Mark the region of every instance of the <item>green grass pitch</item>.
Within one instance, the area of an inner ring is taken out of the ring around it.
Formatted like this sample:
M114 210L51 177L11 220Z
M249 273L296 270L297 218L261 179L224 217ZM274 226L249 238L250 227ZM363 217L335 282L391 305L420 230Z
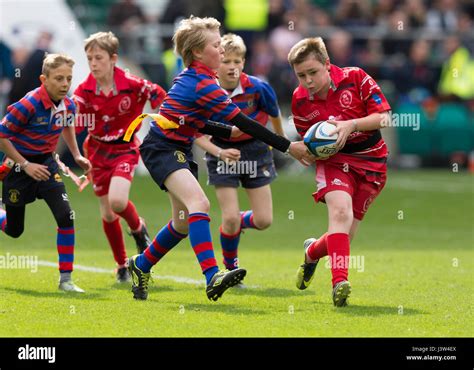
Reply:
M67 295L57 290L57 256L55 244L55 224L44 202L37 202L27 208L26 233L17 241L0 234L0 255L34 255L41 261L52 262L52 267L43 262L36 273L26 269L0 268L0 336L39 337L349 337L448 337L473 336L473 231L474 187L472 174L442 171L389 172L388 185L372 206L351 246L351 253L360 259L348 274L353 288L349 307L337 309L332 305L329 270L320 262L312 286L304 291L297 290L294 283L295 272L303 257L302 244L304 239L322 234L327 226L326 207L313 202L311 193L316 189L311 171L299 176L280 175L272 186L274 198L274 224L265 232L246 231L241 240L239 260L248 271L245 283L249 289L231 289L217 302L207 301L201 272L188 240L181 243L154 268L155 278L147 301L133 301L129 285L116 285L113 272L114 262L101 227L98 204L89 187L83 194L78 194L69 180L65 179L76 216L76 265L97 268L96 272L77 269L73 274L77 284L87 291L84 295ZM148 177L136 177L130 197L147 221L151 235L169 220L170 209L167 197ZM205 186L211 202L211 227L219 263L222 259L217 235L220 213L212 188ZM125 236L129 254L134 254L133 238ZM242 210L249 205L242 195Z

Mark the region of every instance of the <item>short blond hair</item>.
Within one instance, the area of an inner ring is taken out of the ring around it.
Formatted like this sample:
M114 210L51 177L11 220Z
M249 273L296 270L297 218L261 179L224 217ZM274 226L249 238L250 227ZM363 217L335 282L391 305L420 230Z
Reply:
M64 64L65 64L69 65L72 69L75 63L73 59L67 55L63 54L49 54L47 53L43 61L42 70L42 74L46 76L49 76L50 71L59 67Z
M222 46L225 50L225 54L232 53L234 53L243 58L245 58L245 56L247 49L242 37L232 33L227 33L229 34L225 34L222 38Z
M316 59L324 65L329 58L325 44L321 37L315 37L313 38L306 38L300 41L293 46L290 51L288 55L288 62L293 68L295 64L303 63L301 62L305 61L312 54Z
M118 38L113 34L115 33L108 31L110 32L98 32L91 35L84 41L84 49L87 53L87 50L96 46L106 51L111 57L115 54L118 54L119 42Z
M175 50L181 57L185 66L188 67L194 59L193 52L196 49L201 50L205 47L207 39L206 31L219 31L220 26L220 22L214 18L210 17L201 18L192 16L181 21L173 36L173 41Z

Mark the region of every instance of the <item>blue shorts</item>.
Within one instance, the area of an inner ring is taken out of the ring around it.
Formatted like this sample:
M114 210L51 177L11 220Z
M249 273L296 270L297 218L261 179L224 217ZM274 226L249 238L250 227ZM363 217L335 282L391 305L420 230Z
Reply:
M269 184L277 177L272 151L268 145L258 140L253 139L242 142L226 142L213 138L212 142L223 149L234 148L240 150L241 154L240 160L234 164L229 164L222 160L218 161L216 157L206 153L206 160L208 171L208 184L217 186L238 188L240 183L243 188L251 189L261 187Z
M163 191L168 191L164 183L167 177L172 173L181 169L188 169L194 175L197 180L198 176L198 164L193 160L192 145L183 144L176 141L161 137L150 130L140 147L140 153L145 165L153 179Z
M37 155L33 156L23 155L29 162L40 164L47 166L51 175L47 181L37 181L28 175L23 170L18 172L14 166L3 181L2 196L2 202L7 205L12 206L23 206L33 202L37 199L43 199L45 194L52 189L59 187L63 188L63 193L66 193L65 186L59 172L59 167L57 163L54 159L51 153L47 154Z

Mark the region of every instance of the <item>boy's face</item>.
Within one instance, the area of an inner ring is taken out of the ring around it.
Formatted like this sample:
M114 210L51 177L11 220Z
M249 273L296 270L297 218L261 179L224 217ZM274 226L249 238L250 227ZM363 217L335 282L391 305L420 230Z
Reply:
M311 55L302 62L294 65L293 67L297 77L300 83L304 88L308 90L311 95L319 93L325 91L329 87L330 79L329 71L330 67L330 62L328 58L324 64L318 61L314 55Z
M67 64L63 64L56 68L50 70L47 76L43 74L39 77L41 81L45 87L48 94L52 100L57 101L62 100L67 94L71 86L72 78L72 67Z
M224 53L224 58L217 72L219 77L219 80L223 85L228 86L236 87L239 83L240 77L244 67L245 59L241 56L234 52Z
M224 56L224 50L221 44L221 37L219 31L215 30L216 31L207 31L207 40L205 46L202 50L195 50L194 55L195 59L199 61L214 70L217 70L221 64L222 60Z
M96 46L94 46L87 49L86 53L89 67L91 72L95 79L102 79L107 76L111 74L116 63L118 58L117 53L110 56L107 51Z

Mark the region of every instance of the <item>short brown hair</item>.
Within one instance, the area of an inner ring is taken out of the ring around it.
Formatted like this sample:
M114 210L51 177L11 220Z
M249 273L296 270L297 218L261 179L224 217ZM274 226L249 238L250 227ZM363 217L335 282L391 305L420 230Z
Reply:
M84 50L86 51L90 48L92 48L96 46L108 52L109 56L113 57L113 54L118 54L119 42L118 38L113 34L115 33L108 31L110 32L98 32L91 35L84 41Z
M309 57L307 56L313 55L317 60L323 64L325 64L327 59L329 58L324 41L321 37L315 37L313 38L306 38L300 41L293 46L290 51L288 55L288 62L292 67L296 64L302 63L304 61Z
M75 63L73 59L67 55L63 54L46 54L45 58L43 61L42 70L42 74L46 76L49 76L50 71L59 67L64 64L65 64L69 65L72 69Z
M243 58L245 58L246 50L246 46L242 38L242 37L232 33L227 33L229 34L225 34L222 38L222 46L224 49L226 54L229 53L234 53L238 55Z
M192 16L181 21L173 36L175 51L182 57L184 65L187 67L191 64L194 59L192 51L195 49L201 50L205 47L207 39L205 32L219 30L221 23L214 18L210 17L201 18Z

